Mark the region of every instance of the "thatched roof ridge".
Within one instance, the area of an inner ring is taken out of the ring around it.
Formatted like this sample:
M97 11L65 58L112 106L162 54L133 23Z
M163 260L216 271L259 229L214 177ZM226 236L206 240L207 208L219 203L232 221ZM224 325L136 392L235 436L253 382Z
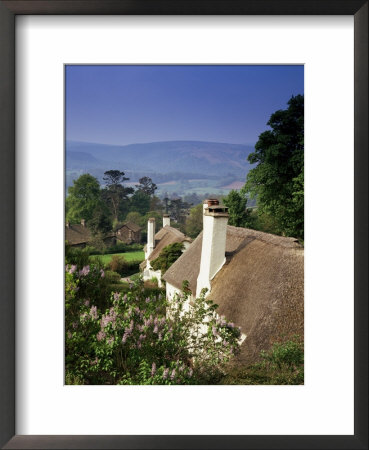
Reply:
M72 224L68 226L65 226L65 239L68 243L72 245L85 244L89 242L91 240L92 236L90 231L87 227L82 225L83 224Z

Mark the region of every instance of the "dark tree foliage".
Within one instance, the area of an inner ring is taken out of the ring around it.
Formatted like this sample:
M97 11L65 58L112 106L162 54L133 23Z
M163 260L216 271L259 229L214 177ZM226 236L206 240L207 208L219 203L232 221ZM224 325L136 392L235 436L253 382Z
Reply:
M181 256L184 247L183 243L173 243L163 248L158 258L157 258L151 262L151 265L154 270L161 270L162 274L166 272L171 265Z
M168 212L173 219L179 223L184 223L185 219L188 215L189 214L189 210L192 205L186 202L182 201L182 199L180 198L174 198L176 199L171 199L169 204L168 207Z
M140 191L142 191L146 194L150 196L154 194L156 189L157 189L157 185L154 183L150 177L145 176L139 179L139 184L135 187Z
M287 110L279 110L272 114L267 124L271 129L263 132L255 146L255 152L250 154L248 158L249 162L257 165L254 169L250 170L243 191L257 197L258 207L261 213L269 214L274 218L278 233L303 239L304 233L304 98L301 94L290 98Z
M122 183L125 181L129 180L124 173L118 170L110 170L103 173L104 174L103 180L107 183L105 188L102 193L103 198L108 205L115 220L117 221L119 220L118 216L121 209L122 202L127 201L130 194L133 194L134 189L130 187L124 187Z
M142 190L136 190L130 199L130 211L133 212L137 212L142 215L145 215L150 209L150 196L147 194Z
M94 210L92 217L88 223L88 225L94 235L96 235L99 233L106 233L112 229L111 215L107 206L103 201L100 201Z

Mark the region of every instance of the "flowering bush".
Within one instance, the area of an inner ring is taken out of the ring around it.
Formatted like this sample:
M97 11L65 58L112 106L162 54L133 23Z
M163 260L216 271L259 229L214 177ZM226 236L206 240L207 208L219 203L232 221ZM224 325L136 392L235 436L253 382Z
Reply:
M73 266L66 266L66 384L190 384L209 383L222 373L223 367L238 350L240 330L216 314L216 305L204 298L204 293L189 306L188 295L178 295L174 300L169 302L162 293L151 292L143 287L142 281L137 282L128 293L111 293L110 302L104 310L94 304L94 297L90 295L90 284L95 283L97 290L104 277L103 273L92 267L86 266L81 269Z

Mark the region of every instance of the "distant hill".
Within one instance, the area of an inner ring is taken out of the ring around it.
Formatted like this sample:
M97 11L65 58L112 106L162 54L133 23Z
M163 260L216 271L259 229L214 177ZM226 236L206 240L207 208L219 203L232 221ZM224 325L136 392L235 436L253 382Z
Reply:
M249 167L247 160L248 154L253 151L253 147L248 145L191 141L170 141L120 146L68 141L66 147L67 168L76 169L78 164L92 165L95 169L99 164L103 170L111 169L111 163L123 164L127 171L142 171L147 170L151 172L166 173L170 172L199 173L214 175L225 175L231 173L244 176Z
M137 181L139 177L148 175L158 184L159 190L182 192L191 192L198 189L205 191L209 188L228 191L233 183L241 183L245 181L246 175L251 167L247 160L248 155L254 151L254 147L250 145L195 141L173 141L133 144L122 146L71 141L67 141L66 150L67 187L79 174L88 172L95 176L101 181L104 171L112 169L118 169L123 171L130 177L131 181ZM208 182L203 180L213 180Z

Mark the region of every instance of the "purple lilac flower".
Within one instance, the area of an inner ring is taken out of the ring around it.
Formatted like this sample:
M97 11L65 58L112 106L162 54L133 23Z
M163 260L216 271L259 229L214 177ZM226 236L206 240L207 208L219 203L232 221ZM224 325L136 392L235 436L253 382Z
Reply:
M158 327L156 324L153 331L153 333L158 333Z
M108 342L109 346L110 345L114 342L114 337L110 337L112 338L109 338L107 342Z
M88 307L90 304L90 300L88 299L86 299L84 303L84 305Z
M113 296L115 301L118 301L120 296L119 292L115 292Z
M137 344L137 348L140 349L141 349L142 345L141 342L138 342Z
M124 333L122 340L123 345L126 341L128 337L127 333Z
M148 296L146 299L146 303L149 303L150 302L150 298Z
M188 374L189 377L192 377L193 373L192 367L191 369L190 367Z
M102 331L99 331L98 335L97 333L97 339L99 342L105 338L106 337L106 333Z
M71 268L69 269L69 273L72 274L77 270L77 265L71 265Z
M105 273L103 269L100 270L101 278L104 278L105 277Z
M158 340L161 341L162 339L162 335L160 332L158 335Z
M89 313L92 318L96 320L98 317L97 311L97 307L96 306L92 306L90 310L90 313Z
M213 326L212 329L213 336L216 336L214 337L218 336L218 334L217 330L215 326Z
M152 364L151 376L153 377L155 375L156 371L156 365L154 361Z
M166 368L163 373L163 379L167 379L169 371L169 370L170 369Z
M176 374L176 370L174 368L173 370L170 377L172 381L173 380L174 380Z
M90 271L90 266L88 265L86 266L84 266L82 270L79 271L79 275L82 276L87 276Z
M232 328L234 328L234 324L235 323L231 322L227 324L227 327Z

